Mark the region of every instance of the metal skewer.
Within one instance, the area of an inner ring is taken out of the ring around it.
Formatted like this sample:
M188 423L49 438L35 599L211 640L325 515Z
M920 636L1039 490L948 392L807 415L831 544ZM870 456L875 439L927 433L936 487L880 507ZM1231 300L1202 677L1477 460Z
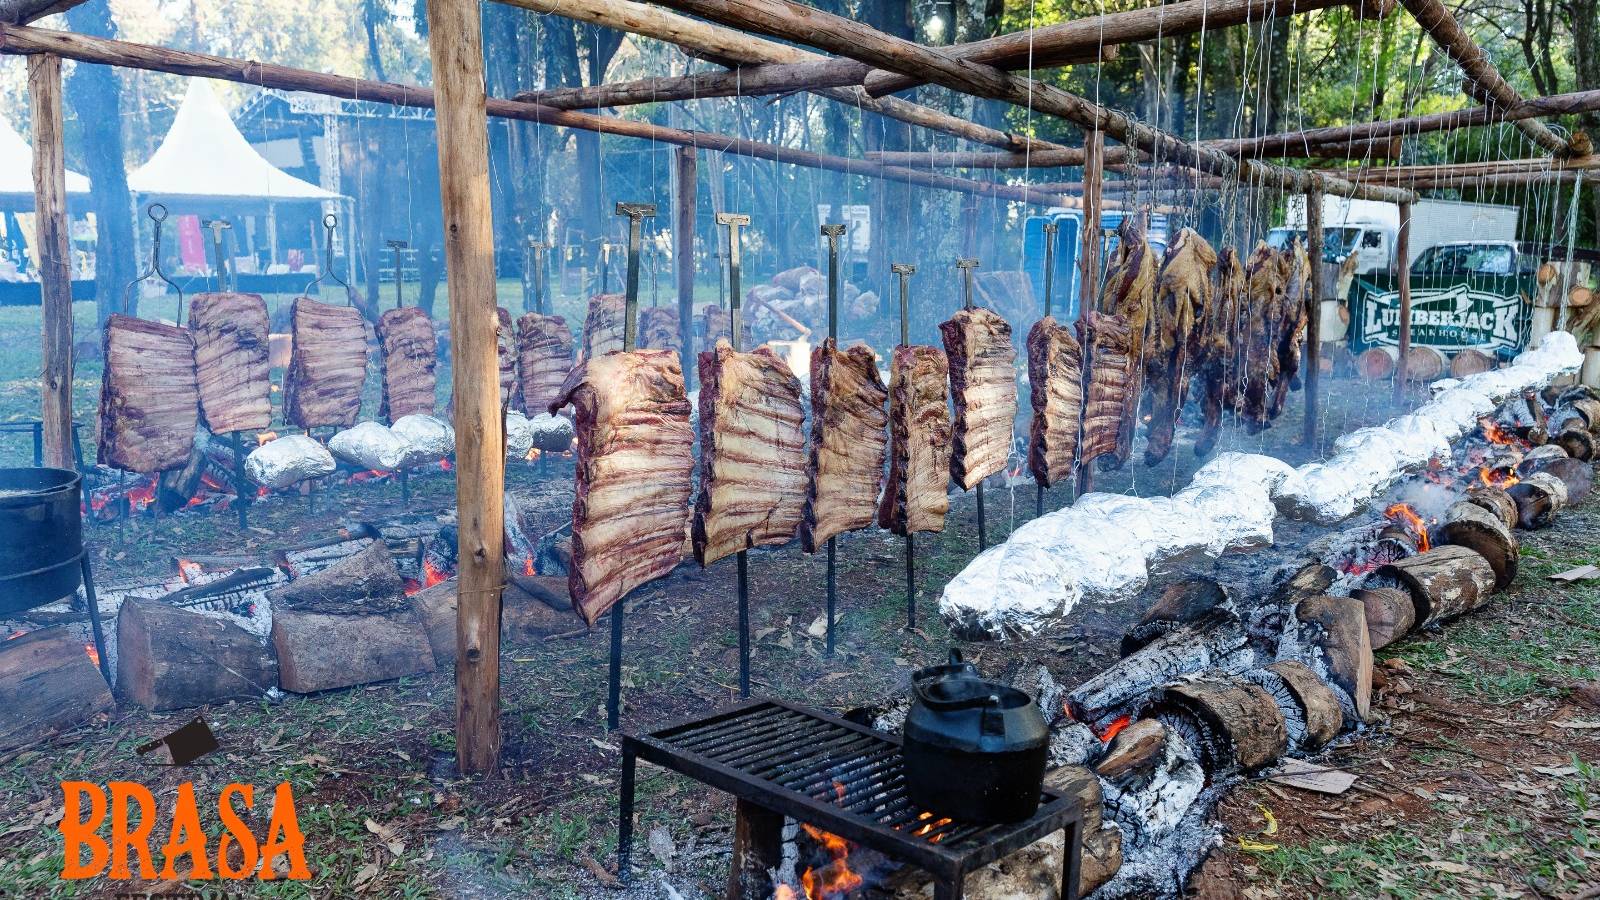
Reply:
M225 220L209 220L204 224L212 233L212 240L215 259L214 265L216 276L218 292L225 292L229 290L229 284L224 246L223 233L233 226Z
M1044 317L1049 318L1052 313L1052 300L1054 281L1054 260L1056 236L1060 226L1056 222L1047 221L1042 226L1045 243L1043 291ZM1045 490L1043 483L1036 481L1036 517L1043 515Z
M975 258L961 258L954 263L963 276L963 309L970 310L974 308L973 299L973 270L979 266L979 260ZM980 552L987 547L984 485L981 479L976 486L977 523Z
M386 241L386 245L390 248L394 255L394 281L395 285L396 309L403 308L403 252L409 245L407 241L392 239ZM398 473L402 491L402 502L404 510L409 510L410 493L409 488L409 469L403 468Z
M740 253L739 229L750 224L750 215L723 212L716 215L717 224L727 226L729 237L729 305L731 332L730 342L735 352L742 350L742 313L740 287L741 260ZM736 553L739 630L739 687L741 700L750 697L750 635L747 551L741 550Z
M545 296L546 286L546 274L545 251L551 246L544 241L529 238L528 245L532 252L532 275L531 280L533 288L534 310L541 314L545 313L546 300Z
M908 284L909 276L916 272L915 264L893 263L890 270L899 277L900 341L902 346L910 347L909 334L909 293ZM914 629L916 624L914 545L914 536L910 529L908 520L905 538L905 553L907 616L907 629Z
M839 283L838 260L839 238L847 232L846 224L823 224L819 232L828 239L828 338L837 342L838 332L838 311ZM835 630L837 596L836 573L836 537L831 536L827 543L827 572L826 581L827 593L825 655L832 656L835 650L836 637Z

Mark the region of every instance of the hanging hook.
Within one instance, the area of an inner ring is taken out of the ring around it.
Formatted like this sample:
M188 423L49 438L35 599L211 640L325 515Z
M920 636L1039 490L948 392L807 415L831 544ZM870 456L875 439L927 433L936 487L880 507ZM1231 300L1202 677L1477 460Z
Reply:
M347 305L353 305L350 286L335 272L333 264L333 243L334 233L338 225L338 216L332 212L324 215L322 224L325 230L325 247L322 263L317 277L308 283L303 293L308 296L312 288L322 282L326 278L330 277L345 289Z
M147 208L147 214L153 223L153 239L151 259L149 268L130 282L125 288L122 313L127 316L132 306L133 291L138 284L153 277L159 279L168 285L176 292L178 301L176 323L181 326L183 319L183 290L160 270L162 227L168 216L168 209L162 203L152 203Z

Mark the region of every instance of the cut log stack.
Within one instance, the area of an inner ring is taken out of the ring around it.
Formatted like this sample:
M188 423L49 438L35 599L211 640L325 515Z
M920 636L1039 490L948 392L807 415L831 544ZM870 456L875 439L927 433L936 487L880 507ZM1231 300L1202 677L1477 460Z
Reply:
M83 639L67 628L58 626L35 631L0 642L0 752L37 741L54 733L75 727L114 709L114 702L103 676L88 655Z
M1256 770L1276 762L1288 749L1288 735L1285 720L1272 694L1260 686L1240 677L1214 670L1166 687L1151 712L1151 716L1189 739L1190 746L1197 750L1207 771Z

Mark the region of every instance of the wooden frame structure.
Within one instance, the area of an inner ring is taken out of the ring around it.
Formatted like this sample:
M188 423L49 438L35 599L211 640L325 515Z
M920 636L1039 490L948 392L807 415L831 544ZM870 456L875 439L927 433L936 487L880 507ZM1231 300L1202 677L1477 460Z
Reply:
M1401 255L1407 251L1413 191L1395 185L1513 184L1565 177L1599 165L1595 157L1376 170L1306 170L1265 163L1269 157L1394 157L1394 139L1434 131L1511 121L1542 148L1567 158L1572 146L1536 119L1543 116L1600 110L1600 90L1527 100L1510 88L1437 0L1399 0L1465 72L1470 94L1486 105L1462 111L1232 140L1190 142L1015 71L1108 59L1118 45L1350 4L1363 16L1384 16L1393 0L1180 0L1162 7L1101 16L935 50L787 0L499 0L670 42L730 70L493 99L486 95L479 0L429 0L428 10L434 89L380 82L25 26L38 15L71 7L82 0L0 0L0 53L29 56L45 336L44 410L47 459L70 462L71 306L63 246L66 235L60 68L62 58L435 110L456 365L469 376L454 379L460 560L457 632L457 762L462 773L493 774L499 757L499 614L503 575L502 514L504 467L496 372L496 309L486 121L492 116L676 144L677 228L691 241L698 148L1010 201L1083 208L1085 247L1096 250L1104 191L1103 172L1152 161L1178 169L1124 170L1209 191L1244 185L1304 194L1318 212L1308 216L1310 246L1321 247L1320 202L1324 194L1394 202L1402 208ZM938 154L880 154L854 159L577 111L639 102L796 91L810 92L997 150ZM890 94L922 83L1018 104L1078 125L1087 136L1084 149L979 126ZM1083 182L1040 188L966 179L927 171L929 166L981 168L1084 166ZM693 281L692 254L680 250L677 278L683 334ZM1317 350L1311 333L1306 440L1316 441ZM1086 308L1093 303L1099 252L1084 252L1080 261ZM1402 344L1409 344L1409 289L1401 278ZM1405 383L1402 352L1396 390Z

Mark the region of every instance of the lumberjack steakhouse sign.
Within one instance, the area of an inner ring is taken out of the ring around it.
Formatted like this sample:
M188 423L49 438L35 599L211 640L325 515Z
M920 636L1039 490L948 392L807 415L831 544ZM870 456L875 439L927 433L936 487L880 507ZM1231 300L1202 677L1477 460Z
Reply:
M1526 295L1512 279L1495 279L1508 283L1492 285L1458 281L1453 284L1436 284L1443 279L1412 278L1412 343L1451 352L1473 347L1491 353L1508 353L1521 348L1528 340L1531 323ZM1400 305L1398 292L1360 279L1353 288L1353 326L1350 334L1352 350L1358 353L1374 346L1396 346L1399 342Z

